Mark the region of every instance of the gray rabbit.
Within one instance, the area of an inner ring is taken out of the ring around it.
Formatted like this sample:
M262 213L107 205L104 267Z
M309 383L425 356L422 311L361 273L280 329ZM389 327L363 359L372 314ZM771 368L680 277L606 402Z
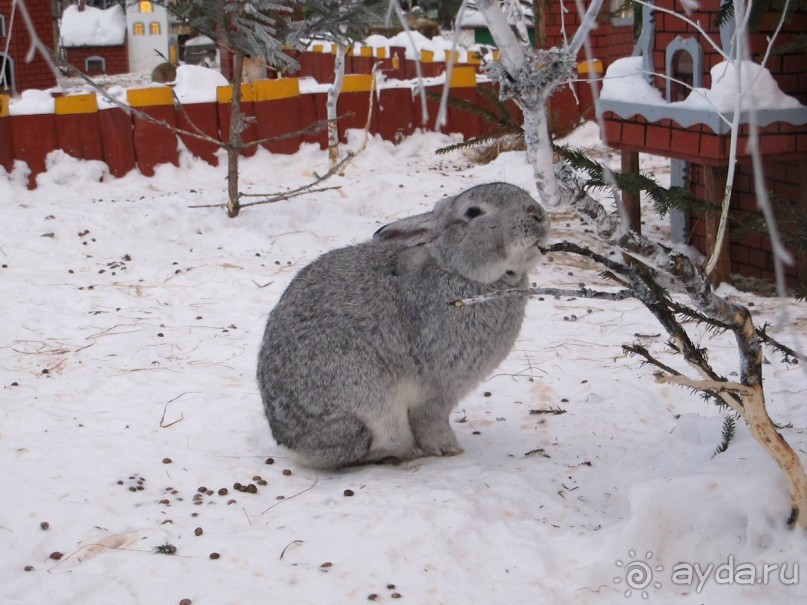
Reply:
M379 229L370 241L328 252L298 272L269 317L258 359L257 380L274 439L309 467L329 468L434 455L454 455L463 452L448 421L455 405L503 360L513 346L524 316L526 298L501 298L460 308L448 304L454 300L528 285L527 272L537 264L550 225L545 211L526 191L504 182L480 185L437 203L433 211L396 221Z

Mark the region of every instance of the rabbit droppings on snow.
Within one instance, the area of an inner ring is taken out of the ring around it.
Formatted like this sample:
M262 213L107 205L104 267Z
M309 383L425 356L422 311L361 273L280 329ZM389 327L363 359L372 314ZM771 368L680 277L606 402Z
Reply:
M460 454L462 450L448 422L455 405L506 357L514 343L524 317L525 297L503 298L457 308L450 301L528 285L527 272L537 264L550 225L545 210L526 191L504 182L480 185L437 203L431 212L402 219L378 229L371 241L328 252L298 272L269 317L259 355L257 376L265 410L275 440L310 467L332 468L389 460L405 460L423 456Z

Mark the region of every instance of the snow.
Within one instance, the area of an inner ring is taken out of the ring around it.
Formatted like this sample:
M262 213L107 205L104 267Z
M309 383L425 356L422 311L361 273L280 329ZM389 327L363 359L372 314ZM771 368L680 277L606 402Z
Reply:
M715 65L710 71L712 83L711 89L699 89L692 92L682 104L694 107L713 107L723 113L733 113L738 90L743 90L743 96L741 109L746 110L753 108L760 109L792 109L804 107L797 99L782 92L769 70L753 62L744 61L740 70L741 79L738 87L736 66L729 62L722 62Z
M128 105L128 99L126 89L120 86L110 86L106 91L106 96L97 92L97 96L99 109L107 109L115 107L119 107L119 104ZM112 102L113 99L118 102Z
M649 602L742 605L804 603L807 581L788 586L776 575L765 584L674 584L671 573L674 564L768 563L805 565L804 532L785 529L790 504L784 478L739 421L736 438L725 453L711 457L721 438L720 411L682 389L655 384L650 370L619 348L638 340L663 361L684 371L681 359L671 355L660 325L635 301L532 298L520 337L506 362L463 400L451 420L465 453L454 458L428 458L397 466L374 466L316 473L286 460L269 433L254 378L256 357L267 314L297 271L328 250L367 239L381 224L429 209L436 200L484 181L505 180L536 192L522 152L508 152L486 166L472 165L461 155L434 156L435 149L456 140L439 134L416 134L396 147L375 137L341 176L325 183L340 188L252 208L229 220L222 208L189 208L226 201L225 161L217 169L183 154L180 167L161 165L152 179L133 173L115 180L101 162L81 162L57 151L34 191L24 189L21 166L0 182L5 226L0 256L5 321L0 342L0 474L4 486L0 506L0 602L12 604L166 604L329 603L411 603L618 604L632 602L624 596L627 563L649 560L660 587L648 586ZM302 185L327 170L327 153L310 144L292 157L259 152L242 163L242 189L248 193L270 193ZM804 372L769 353L764 371L770 411L797 452L807 449ZM530 275L537 286L615 288L582 260L553 254ZM807 325L806 306L785 300L791 323L782 326L778 301L729 291L788 345ZM718 374L737 371L734 339L692 325L696 341L707 347ZM577 220L562 211L553 213L552 238L601 249ZM597 126L589 124L572 135L570 144L590 146L598 159L618 166L618 157L597 144ZM664 238L665 224L645 208L645 232ZM255 483L265 479L255 495L234 491L233 482ZM167 541L178 548L172 557L151 551ZM665 177L664 162L647 157L649 169ZM564 409L563 415L532 415L529 410ZM348 147L356 149L360 137L352 131Z
M412 60L420 58L420 54L423 50L434 52L434 61L442 61L446 58L441 45L417 31L413 30L409 32L404 31L397 34L389 39L389 45L392 46L405 48L405 58Z
M177 71L174 92L181 103L192 103L215 102L217 87L222 86L227 86L230 82L218 71L205 67L193 65L179 65Z
M11 98L9 104L9 111L10 115L22 115L45 114L54 112L55 104L54 98L50 90L28 89L21 92L19 96L15 98Z
M376 34L372 34L366 38L362 44L369 47L374 48L389 48L390 44L390 40L386 37L382 35Z
M215 41L209 37L204 35L198 35L185 41L185 47L189 46L216 45Z
M646 81L642 72L642 57L638 56L619 58L609 65L603 78L600 96L600 100L621 101L656 105L666 103L660 92Z
M62 18L60 30L64 47L97 46L118 46L124 43L126 32L126 23L124 11L121 6L115 5L107 9L100 9L88 6L82 11L78 11L78 6L71 4L65 8Z
M601 100L618 101L652 105L667 105L671 107L683 107L729 113L734 111L738 90L742 91L743 96L741 110L747 110L753 107L758 110L794 109L804 107L797 99L782 92L769 70L758 64L748 61L741 62L741 85L738 89L736 67L732 62L722 62L715 65L710 71L712 84L709 89L695 88L683 102L667 103L660 91L648 82L642 72L642 56L636 56L617 59L607 68L600 96Z

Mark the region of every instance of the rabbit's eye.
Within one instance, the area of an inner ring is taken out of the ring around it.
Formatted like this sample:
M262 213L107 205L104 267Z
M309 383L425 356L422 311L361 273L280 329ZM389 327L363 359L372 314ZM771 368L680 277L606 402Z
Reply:
M477 217L485 213L479 207L473 206L467 209L465 214L465 218L472 219Z

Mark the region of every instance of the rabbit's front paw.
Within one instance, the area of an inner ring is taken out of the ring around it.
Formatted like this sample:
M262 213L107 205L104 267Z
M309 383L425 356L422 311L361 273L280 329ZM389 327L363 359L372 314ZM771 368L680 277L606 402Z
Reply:
M425 446L421 447L424 456L452 456L461 454L465 450L454 439L454 443L448 443L432 446Z
M421 435L418 436L418 444L423 456L452 456L460 454L464 451L458 442L456 437L451 429L447 427L438 433L434 433L427 436Z

